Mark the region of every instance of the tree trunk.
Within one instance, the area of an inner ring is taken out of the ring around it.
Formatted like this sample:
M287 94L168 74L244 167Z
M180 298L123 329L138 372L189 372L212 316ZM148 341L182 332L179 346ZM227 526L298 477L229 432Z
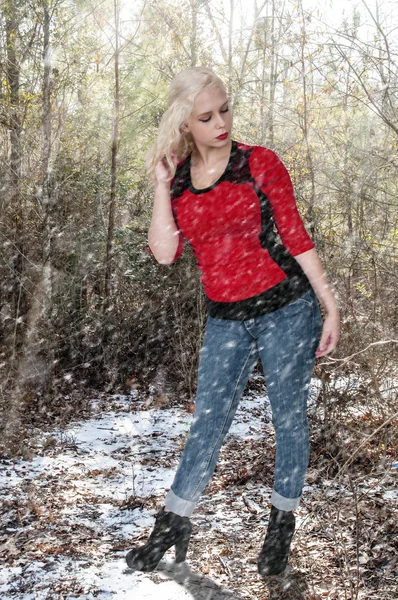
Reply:
M45 227L45 236L44 243L43 262L47 264L51 259L52 240L54 231L52 220L53 220L52 201L50 186L50 167L51 145L51 86L50 75L51 71L50 56L50 14L47 2L44 7L43 42L43 62L44 66L43 77L43 117L42 121L43 141L42 164L43 175L42 194L42 200L44 209Z
M16 47L18 27L18 21L17 8L14 2L10 2L6 9L6 38L7 50L6 73L9 90L9 114L8 123L10 139L10 163L9 193L5 195L7 199L2 208L3 214L7 214L8 205L12 216L13 246L14 250L11 280L11 311L15 325L12 334L12 357L15 358L20 339L21 328L19 316L25 313L26 298L23 290L22 281L24 266L24 235L23 226L24 222L23 207L20 185L21 177L21 128L22 130L20 99L20 66Z
M197 8L197 4L196 0L191 0L190 5L191 3L191 9L192 23L190 41L191 67L195 67L197 62L197 19L198 13Z
M233 65L233 27L234 5L234 0L230 0L230 17L229 24L228 47L228 97L231 98L232 94Z
M243 80L246 72L247 66L247 62L249 54L254 37L260 15L268 0L265 0L259 8L255 2L255 8L252 26L247 42L244 55L243 56L240 70L238 84L234 95L232 107L234 111L237 106L239 102L243 84ZM232 61L230 67L230 72L232 69ZM231 21L232 19L232 13L231 15Z
M50 384L53 361L51 351L52 343L47 339L45 354L46 360L40 357L43 333L41 329L43 322L50 329L51 322L53 287L52 250L55 232L54 215L54 198L52 193L50 180L51 174L50 164L52 145L51 121L52 117L51 102L51 84L50 75L51 71L50 52L50 27L51 19L49 6L47 2L43 6L43 80L42 94L43 98L42 113L42 131L43 139L42 162L42 203L44 215L44 234L42 263L37 282L34 288L27 317L23 357L21 361L19 381L25 386L38 389L47 388Z
M50 24L51 18L47 1L43 7L43 62L44 66L42 94L43 100L42 132L43 136L42 169L42 203L44 215L44 239L42 264L29 303L24 332L23 347L19 361L13 387L10 391L10 408L6 428L6 434L12 439L18 430L20 413L23 401L32 395L48 391L51 384L51 375L53 367L52 343L48 336L43 346L43 326L51 328L52 290L53 286L52 255L52 241L54 234L53 216L54 212L50 186L51 128L50 37Z
M267 130L268 128L267 141L268 145L272 148L274 145L274 115L275 95L277 80L277 63L276 44L275 21L275 0L272 0L271 11L271 49L270 47L271 55L270 71L269 94L269 102L268 115Z
M315 216L314 212L315 200L315 178L312 154L309 142L309 126L308 117L309 113L307 89L307 81L306 62L305 51L307 39L307 36L305 24L305 16L301 0L299 5L302 21L301 54L300 58L301 60L302 82L303 88L303 111L302 124L301 126L305 144L306 151L307 167L310 175L311 189L308 200L307 216L309 232L313 235L316 229L314 221Z
M107 236L106 253L105 285L104 304L105 311L110 307L111 289L113 243L115 220L115 213L117 189L117 166L119 139L119 123L120 101L119 76L119 17L120 9L118 0L114 0L115 38L114 69L114 81L115 85L114 92L114 104L113 127L111 154L111 183L109 207L108 228Z

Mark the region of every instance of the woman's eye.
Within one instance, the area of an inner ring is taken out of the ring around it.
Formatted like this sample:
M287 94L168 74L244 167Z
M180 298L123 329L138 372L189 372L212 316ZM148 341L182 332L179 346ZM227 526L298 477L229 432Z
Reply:
M198 119L202 122L205 123L210 121L211 117L210 115L208 118L204 119ZM220 110L220 113L225 113L229 111L229 107L224 108L226 109Z

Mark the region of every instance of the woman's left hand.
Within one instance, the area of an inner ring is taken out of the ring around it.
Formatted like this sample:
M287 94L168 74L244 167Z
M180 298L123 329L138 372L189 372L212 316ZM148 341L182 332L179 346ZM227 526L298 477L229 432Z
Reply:
M327 315L324 321L323 326L321 338L317 349L315 355L317 359L328 354L333 351L336 346L340 336L340 320L338 310L336 313L332 313Z

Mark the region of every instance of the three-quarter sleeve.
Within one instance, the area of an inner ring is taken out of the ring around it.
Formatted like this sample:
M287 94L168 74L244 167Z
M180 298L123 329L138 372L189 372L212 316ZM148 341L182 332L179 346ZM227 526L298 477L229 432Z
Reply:
M183 251L184 245L184 239L182 234L181 231L178 231L179 241L178 239L178 244L175 255L172 262L175 262L181 255Z
M269 149L257 146L253 151L250 158L250 170L257 186L267 197L273 212L274 221L283 244L292 256L296 256L313 248L314 244L306 230L298 210L291 180L287 170L277 155Z

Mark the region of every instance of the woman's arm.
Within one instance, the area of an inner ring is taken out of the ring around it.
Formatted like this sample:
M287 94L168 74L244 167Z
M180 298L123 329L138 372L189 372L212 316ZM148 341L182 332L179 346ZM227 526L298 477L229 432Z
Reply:
M153 210L151 223L148 234L148 241L150 249L158 262L162 264L169 264L173 262L176 254L179 242L179 233L174 218L171 205L169 174L168 169L160 160L155 170L155 190Z
M316 357L321 357L333 351L337 344L340 334L340 322L339 311L335 297L331 289L319 257L315 249L311 249L294 257L300 265L310 282L319 300L327 314L323 326L322 334L319 346L316 352Z

